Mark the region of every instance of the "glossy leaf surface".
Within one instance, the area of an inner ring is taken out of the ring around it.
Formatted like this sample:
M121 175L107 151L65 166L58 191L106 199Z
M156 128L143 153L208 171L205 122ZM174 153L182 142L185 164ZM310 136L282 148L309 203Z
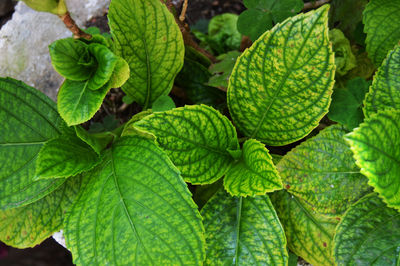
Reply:
M36 180L41 179L58 178L74 176L91 169L101 161L97 153L87 144L75 135L61 135L61 136L46 142L40 151L36 163L36 171L35 178Z
M137 102L146 108L150 107L153 102L161 95L166 95L170 92L175 77L183 65L184 53L184 47L182 35L172 15L162 1L156 0L140 1L142 0L113 0L110 5L108 17L112 35L115 42L116 53L127 61L131 71L129 81L121 88Z
M204 207L201 212L204 220L204 224L206 232L206 242L207 244L205 265L286 265L288 260L288 256L286 248L286 239L281 225L274 209L267 195L252 198L232 197L227 193L221 189L216 193Z
M393 49L395 45L399 42L400 36L400 1L396 0L371 0L366 6L363 15L364 30L367 34L366 42L367 46L366 49L370 58L376 66L379 66L385 58L388 52Z
M391 108L400 109L400 73L399 69L400 63L400 44L394 50L389 52L381 67L378 70L374 77L372 85L369 91L366 96L364 103L364 108L363 110L366 117L369 117L378 111L383 110L387 108Z
M329 41L327 24L328 6L323 6L317 10L295 16L286 20L261 36L255 43L240 56L230 78L228 90L228 106L233 120L240 131L247 136L261 141L266 144L279 146L291 143L304 137L316 127L323 116L328 112L334 79L334 55Z
M340 218L316 213L307 203L285 191L280 191L272 194L271 199L275 207L286 234L288 246L292 251L313 265L334 265L333 252L332 253L333 239L335 232L335 228Z
M155 135L160 146L167 154L174 164L180 171L185 181L195 184L207 184L212 183L222 177L229 168L233 159L227 150L238 150L239 148L235 129L229 120L214 109L205 105L194 105L174 109L170 111L155 113L144 118L134 125L143 131L147 131Z
M253 139L249 139L243 145L242 156L231 168L225 175L224 180L224 187L232 196L248 196L263 195L269 192L275 191L283 188L281 179L277 170L268 151L263 144Z
M203 228L197 207L192 201L190 192L176 169L166 155L151 141L138 137L123 137L115 142L112 149L104 154L104 159L102 163L86 176L87 181L70 211L65 224L65 233L67 245L73 255L74 263L79 265L106 264L119 265L123 264L136 265L169 265L173 264L200 265L204 258L204 241Z
M353 158L353 154L343 137L348 132L340 126L336 125L327 128L322 131L316 136L302 143L284 156L277 165L278 170L283 180L284 187L291 193L306 201L315 208L316 211L323 213L343 213L349 206L371 190L367 183L369 181L360 172Z
M25 206L2 211L0 211L0 240L8 245L19 248L24 248L33 247L40 243L62 228L63 221L65 213L71 205L79 191L81 179L80 177L74 177L67 181L57 189L38 201Z
M45 142L60 135L65 130L66 126L57 112L55 104L46 96L34 88L30 87L19 81L7 78L0 78L0 119L2 122L0 129L0 209L7 209L25 205L35 201L43 197L61 185L65 180L56 180L32 181L35 174L35 164L39 151Z
M400 110L388 109L390 110L381 111L369 118L351 133L346 135L346 139L349 143L353 152L357 164L360 168L362 174L369 178L369 183L379 194L389 206L400 210L400 180L399 176L400 170Z
M391 265L396 266L398 261L400 242L400 213L394 209L388 208L384 202L374 193L364 197L348 210L337 228L337 232L334 239L334 252L337 265L383 265L387 266Z
M95 71L97 67L93 56L89 52L87 44L79 40L71 38L67 38L65 39L61 39L54 42L49 46L49 48L52 64L55 69L59 74L68 79L76 81L83 81L89 79Z
M97 90L93 90L89 89L89 81L77 81L65 80L60 89L58 95L58 103L57 101L58 110L61 116L66 122L69 125L77 125L83 123L87 121L94 116L102 104L103 100L110 88L107 84L101 88Z

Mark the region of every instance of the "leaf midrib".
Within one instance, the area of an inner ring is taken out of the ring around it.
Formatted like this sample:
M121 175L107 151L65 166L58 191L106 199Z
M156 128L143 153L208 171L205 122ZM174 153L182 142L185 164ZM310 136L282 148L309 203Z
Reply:
M286 72L280 83L277 87L276 91L268 106L266 110L263 114L256 127L253 132L252 134L251 132L250 138L255 138L253 137L257 134L261 127L266 117L269 110L279 95L283 86L284 86L289 77L292 73L293 69L293 65L296 63L298 58L310 36L314 28L315 28L324 12L321 12L318 17L312 25L307 35L304 39L301 46L296 55L291 66ZM303 20L305 19L304 17Z

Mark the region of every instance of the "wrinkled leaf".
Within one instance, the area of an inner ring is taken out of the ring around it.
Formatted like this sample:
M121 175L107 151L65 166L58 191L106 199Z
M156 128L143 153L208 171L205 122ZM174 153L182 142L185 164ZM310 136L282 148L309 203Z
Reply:
M100 159L97 153L87 144L75 135L62 135L45 143L38 155L36 162L35 180L41 179L64 178L76 175L91 169L99 163L100 163Z
M0 240L10 246L21 248L33 247L42 242L54 233L61 229L65 213L71 205L79 191L80 185L81 177L75 177L70 179L57 189L38 201L25 206L2 211L0 211Z
M377 67L379 66L385 58L388 52L393 49L400 39L400 1L386 0L370 0L363 13L363 22L365 25L364 30L367 35L366 42L367 46L366 49L369 56Z
M335 232L335 228L340 218L319 214L312 210L308 204L287 192L282 190L272 194L271 199L276 209L279 218L284 228L287 240L288 246L293 252L313 265L334 265L334 261L332 249L333 245L333 239Z
M65 226L65 234L67 247L71 250L75 265L101 265L108 264L119 265L123 264L136 265L169 265L173 264L200 265L205 258L203 228L197 207L192 201L190 192L176 169L166 155L151 141L137 137L122 137L114 144L113 148L104 154L103 162L87 176L87 183L81 190L66 219Z
M141 130L149 132L155 135L160 146L167 154L175 165L180 170L184 180L193 184L206 184L213 183L224 175L229 168L233 160L227 149L234 150L239 149L236 132L230 121L224 116L214 109L205 105L194 105L174 109L169 111L156 113L145 117L134 125Z
M234 163L231 169L225 174L224 181L224 187L232 196L250 196L263 195L269 192L275 191L283 188L281 179L277 170L268 151L263 144L253 139L251 139L246 141L243 145L242 157L238 161Z
M295 142L310 133L319 123L320 119L327 113L331 98L335 70L334 57L328 37L327 17L329 6L325 5L316 10L290 18L275 26L272 30L267 32L240 56L229 80L228 95L228 106L233 120L238 129L246 136L257 139L268 145L278 146Z
M282 178L284 186L288 191L309 203L317 211L323 213L342 213L354 202L370 191L370 187L367 184L367 180L360 172L355 163L352 152L343 138L347 131L338 125L334 125L323 130L317 136L305 141L285 155L277 165L277 168Z
M329 37L332 43L333 47L333 52L335 53L336 75L342 76L348 73L352 69L356 67L357 60L352 51L349 40L344 36L343 32L338 29L333 29L329 31Z
M147 108L161 95L167 95L170 91L172 87L174 79L183 65L184 53L184 47L182 35L175 21L173 16L162 2L158 0L150 0L146 1L136 0L113 0L110 5L108 16L112 35L115 43L116 53L128 62L130 69L130 77L122 88L124 92L134 98L136 102Z
M349 143L354 154L354 158L362 173L369 179L369 183L379 194L388 205L389 207L393 207L400 210L400 180L399 176L400 170L400 110L388 109L390 110L381 111L367 119L357 128L352 132L346 135L346 139Z
M226 14L217 15L212 18L209 23L208 28L208 42L212 49L218 54L220 54L232 50L239 49L242 37L242 35L238 32L236 24L238 19L238 15L229 13L224 13Z
M8 209L26 205L42 198L61 185L65 181L60 179L54 180L32 181L35 174L35 164L39 151L46 141L54 138L67 131L66 126L57 112L55 103L39 91L20 82L9 78L0 78L0 119L2 122L0 129L0 209Z
M400 74L399 70L400 60L400 46L396 46L394 50L390 52L380 68L374 77L372 85L370 89L365 98L363 111L366 117L369 117L378 111L383 110L387 108L391 108L400 109Z
M338 265L383 265L387 266L391 265L396 266L398 261L400 242L400 213L393 209L389 208L374 193L364 197L348 210L337 228L337 232L334 239L334 248L335 260Z
M288 260L288 256L286 248L286 239L281 225L274 209L267 195L252 198L232 197L221 189L220 191L216 193L204 207L201 212L204 220L204 224L206 232L206 258L205 265L286 265Z

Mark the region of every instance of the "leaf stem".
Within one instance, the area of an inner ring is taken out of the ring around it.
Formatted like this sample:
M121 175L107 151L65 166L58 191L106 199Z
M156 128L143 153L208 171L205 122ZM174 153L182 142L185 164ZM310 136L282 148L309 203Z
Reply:
M330 0L316 0L318 1L313 1L305 3L304 2L304 6L302 10L303 11L304 11L316 8L330 2Z
M187 9L188 5L188 0L184 0L182 7L182 10L180 16L179 15L179 20L182 22L184 22Z
M68 29L73 33L75 39L83 38L89 40L93 37L91 35L86 33L79 28L76 23L71 17L69 12L68 12L63 15L59 15L59 17L63 22Z

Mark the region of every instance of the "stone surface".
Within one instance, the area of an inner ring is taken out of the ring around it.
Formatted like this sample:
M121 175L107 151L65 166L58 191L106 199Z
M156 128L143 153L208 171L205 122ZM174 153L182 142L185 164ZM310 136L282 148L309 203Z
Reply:
M12 19L0 29L0 77L10 77L21 80L45 93L50 97L55 100L59 87L64 79L52 68L48 49L48 45L54 41L61 38L70 37L71 34L57 16L42 12L37 12L27 7L23 2L19 2L16 7ZM72 17L76 20L77 24L82 26L90 19L95 16L100 16L106 13L110 0L89 0L85 1L77 0L66 0L67 4Z

